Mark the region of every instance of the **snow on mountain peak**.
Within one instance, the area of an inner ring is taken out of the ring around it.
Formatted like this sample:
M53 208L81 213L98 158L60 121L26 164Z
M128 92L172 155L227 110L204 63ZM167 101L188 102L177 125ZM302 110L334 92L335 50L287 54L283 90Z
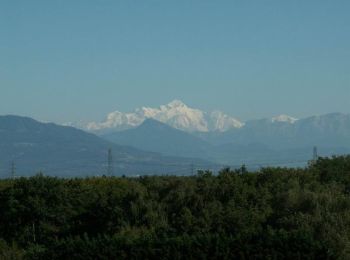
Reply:
M163 105L158 108L143 107L138 109L131 113L124 113L117 111L108 114L106 120L100 123L94 122L87 124L86 129L90 131L101 131L122 130L139 126L147 119L153 119L169 125L172 127L189 132L193 132L226 131L233 128L239 128L243 126L243 123L219 111L216 111L209 114L200 110L189 107L180 100L175 100L166 105Z
M293 124L297 121L299 120L295 118L287 115L282 115L284 114L277 116L272 118L271 120L273 123L278 122L283 122Z
M244 123L241 122L236 119L229 116L220 111L213 111L210 115L211 123L212 121L212 126L211 130L214 131L224 132L233 128L240 128L244 126Z
M208 132L208 124L205 119L204 112L197 109L190 108L183 103L183 101L175 100L166 105L160 106L160 109L158 109L156 114L152 116L152 118L159 121L167 124L175 128L186 131L193 132L197 131L204 132Z
M173 108L182 107L188 107L180 100L176 100L176 99L174 100L168 104L167 103L167 107Z

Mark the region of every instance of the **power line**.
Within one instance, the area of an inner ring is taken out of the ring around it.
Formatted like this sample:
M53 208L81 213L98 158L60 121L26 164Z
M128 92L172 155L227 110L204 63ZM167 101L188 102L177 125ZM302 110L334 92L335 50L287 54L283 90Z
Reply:
M317 146L314 146L313 151L313 160L315 163L318 159L318 153Z
M288 165L306 166L309 161L303 160L275 160L271 161L264 161L266 162L258 161L252 161L235 165L209 164L199 164L187 163L188 164L181 163L178 164L174 163L169 163L169 164L158 162L146 163L148 162L127 162L119 161L117 166L121 169L126 166L125 170L131 174L130 176L137 173L138 176L143 175L156 175L160 174L169 175L182 175L187 176L190 172L192 176L195 174L194 170L209 170L213 172L218 172L224 168L238 169L244 164L249 168L257 168L272 167L276 166L281 167L288 167ZM109 150L108 155L108 175L113 177L113 171L115 166L115 162L113 162L113 157L112 150ZM17 175L15 162L11 162L10 169L11 177L15 179L16 173ZM106 164L102 164L96 165L90 165L96 168L97 167L102 167L99 169L106 169ZM60 167L53 167L51 170L53 169L57 171ZM147 167L141 167L144 165L152 168L147 169ZM94 170L95 173L100 171ZM151 166L159 166L154 168ZM45 162L49 165L51 163ZM77 164L75 167L79 167ZM136 167L131 167L134 165Z
M12 160L10 167L10 174L12 179L14 179L15 178L16 170L15 162L13 161Z
M112 149L110 149L112 148L108 149L108 159L107 172L107 176L112 176L114 175L113 158Z

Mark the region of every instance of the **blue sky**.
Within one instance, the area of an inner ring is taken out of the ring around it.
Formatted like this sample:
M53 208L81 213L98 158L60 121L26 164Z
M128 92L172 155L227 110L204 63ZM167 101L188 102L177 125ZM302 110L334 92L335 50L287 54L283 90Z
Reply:
M107 113L114 110L129 111L141 106L157 106L178 98L191 106L207 110L220 109L242 120L267 117L283 113L298 117L335 112L350 113L350 1L302 0L286 1L276 0L234 1L178 0L120 1L97 0L27 1L5 0L0 2L0 114L15 114L31 116L38 119L60 122L83 120L102 120Z

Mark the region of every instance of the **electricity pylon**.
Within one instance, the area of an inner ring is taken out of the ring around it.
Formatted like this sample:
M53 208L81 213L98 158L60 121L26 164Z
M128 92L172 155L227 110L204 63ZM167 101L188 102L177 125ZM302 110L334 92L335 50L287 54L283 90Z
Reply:
M113 176L114 174L113 169L114 171L113 166L113 156L111 147L108 151L108 159L107 172L107 176Z

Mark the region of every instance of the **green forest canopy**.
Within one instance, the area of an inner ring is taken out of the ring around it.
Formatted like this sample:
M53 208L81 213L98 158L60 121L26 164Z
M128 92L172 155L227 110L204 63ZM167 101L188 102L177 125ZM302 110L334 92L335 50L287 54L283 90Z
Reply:
M169 176L158 176L134 178L110 178L62 179L38 175L34 177L0 181L0 259L350 259L350 156L322 158L305 169L265 168L253 173L247 172L244 168L236 170L224 169L217 175L213 175L209 172L200 172L194 176L181 177Z

